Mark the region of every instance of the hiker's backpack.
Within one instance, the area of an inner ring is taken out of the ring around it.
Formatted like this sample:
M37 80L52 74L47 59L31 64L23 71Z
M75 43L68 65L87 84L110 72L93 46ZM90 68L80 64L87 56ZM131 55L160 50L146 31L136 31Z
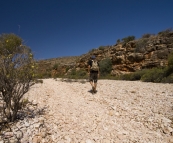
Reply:
M93 60L92 59L92 63L91 70L96 71L100 70L99 69L98 62Z

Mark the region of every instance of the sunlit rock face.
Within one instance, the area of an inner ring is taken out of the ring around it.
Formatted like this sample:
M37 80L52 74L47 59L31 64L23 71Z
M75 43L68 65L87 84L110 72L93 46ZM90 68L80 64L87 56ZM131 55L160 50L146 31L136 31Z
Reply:
M73 69L83 69L87 71L87 63L91 56L94 55L96 56L98 61L100 61L106 58L110 58L112 61L112 75L127 74L125 73L134 72L145 68L162 67L167 66L168 62L168 56L172 51L173 53L173 32L171 32L164 35L153 35L148 38L142 38L125 43L121 42L118 44L106 46L102 46L96 49L93 49L87 53L80 56L70 57L65 57L50 59L39 61L38 60L39 66L39 72L50 72L52 76L59 75L64 75L68 73ZM55 69L52 67L56 64L59 66Z

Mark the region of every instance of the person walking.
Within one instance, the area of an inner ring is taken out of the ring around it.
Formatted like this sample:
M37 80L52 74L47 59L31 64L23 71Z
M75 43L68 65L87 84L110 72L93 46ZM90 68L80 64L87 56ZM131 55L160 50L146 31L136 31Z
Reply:
M99 64L97 60L96 61L96 56L94 55L92 56L91 57L91 58L88 62L88 67L89 81L92 87L92 93L96 93L97 92L96 88L97 86L97 82L99 75L99 71L100 73L99 68Z

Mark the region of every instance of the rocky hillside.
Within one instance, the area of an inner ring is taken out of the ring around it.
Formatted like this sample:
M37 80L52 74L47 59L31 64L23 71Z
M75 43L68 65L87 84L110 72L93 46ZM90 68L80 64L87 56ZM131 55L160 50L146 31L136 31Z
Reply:
M87 63L91 55L96 55L98 60L99 61L100 61L106 58L110 58L112 61L112 75L117 75L132 72L146 68L161 67L167 66L167 60L168 56L172 51L173 53L173 32L168 31L170 32L161 32L157 35L152 35L135 40L127 42L119 42L118 44L109 46L101 47L97 49L92 50L92 51L80 56L76 57L65 57L53 59L43 60L45 61L39 61L39 64L42 72L49 68L51 73L56 74L65 74L69 71L68 70L73 68L78 69L86 69L87 67ZM55 64L59 65L55 67Z

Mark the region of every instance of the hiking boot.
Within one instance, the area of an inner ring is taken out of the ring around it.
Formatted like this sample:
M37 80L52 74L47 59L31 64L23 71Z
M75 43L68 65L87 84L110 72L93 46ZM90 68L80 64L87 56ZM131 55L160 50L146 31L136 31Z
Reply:
M93 93L96 93L97 92L95 88L93 86L92 89Z
M92 91L93 93L95 89L93 88L95 87L92 87Z

